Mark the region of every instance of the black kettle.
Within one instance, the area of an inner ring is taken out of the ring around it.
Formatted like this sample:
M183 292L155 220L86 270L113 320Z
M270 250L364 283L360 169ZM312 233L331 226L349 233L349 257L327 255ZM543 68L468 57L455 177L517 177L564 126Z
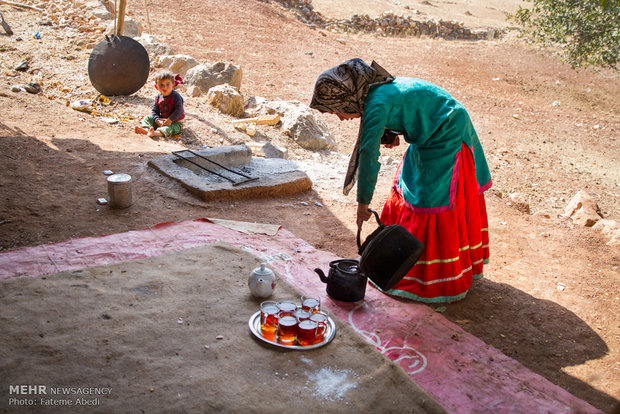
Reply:
M360 270L376 285L383 290L389 290L397 284L415 264L424 251L426 247L402 225L385 225L380 221L378 213L373 210L369 210L374 214L379 227L370 234L362 244L360 240L361 227L358 228L357 237L358 252L361 256L360 261Z
M347 302L357 302L364 298L367 281L367 277L360 271L360 264L358 260L352 259L340 259L329 263L330 269L327 277L321 269L316 268L315 271L323 282L327 284L326 291L329 296L336 300Z

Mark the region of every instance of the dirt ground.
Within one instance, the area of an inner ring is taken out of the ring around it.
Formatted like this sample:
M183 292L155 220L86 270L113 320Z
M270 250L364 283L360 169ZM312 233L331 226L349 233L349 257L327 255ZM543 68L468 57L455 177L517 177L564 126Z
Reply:
M353 56L376 61L397 76L414 76L431 81L450 91L468 109L481 138L495 183L487 195L491 242L491 263L464 301L448 305L444 316L534 371L604 411L611 411L620 397L620 246L610 246L599 230L577 226L561 216L568 201L582 188L593 194L605 218L620 220L620 85L618 72L603 70L572 70L551 53L520 42L510 30L500 40L469 42L424 38L400 39L328 32L304 25L276 3L253 0L216 1L204 0L191 2L173 1L171 8L150 7L147 15L139 2L129 5L128 15L142 23L145 30L180 54L187 54L203 62L228 61L243 67L242 91L243 95L308 102L318 73ZM180 142L152 139L132 133L133 126L149 109L155 90L148 84L131 97L114 97L106 112L122 120L115 124L65 106L70 101L97 96L86 74L90 48L79 40L85 34L56 23L47 26L47 14L0 4L0 11L15 33L11 36L0 34L0 160L0 251L82 237L147 228L162 222L210 217L280 224L316 247L347 257L355 257L355 199L340 194L344 165L358 126L322 115L340 144L338 153L308 152L277 134L277 129L261 129L254 139L272 139L287 147L291 158L300 162L314 181L313 191L293 196L270 199L203 202L146 166L148 160L177 149L236 144L252 139L231 127L230 118L209 107L204 97L186 98L187 123ZM481 7L486 2L419 2L420 10L431 3L438 18L464 6L472 27L488 27L493 20L498 28L507 26L496 14L497 10L514 11L515 2L494 2L492 7ZM106 196L105 170L128 173L134 179L134 206L115 211L97 204L97 198ZM395 166L385 165L371 207L381 210ZM36 81L43 86L41 94L13 93L10 86ZM520 212L509 204L508 196L517 192L529 202L531 214ZM65 12L78 14L82 0L67 1ZM403 147L385 151L396 163L403 154ZM360 2L331 1L341 11ZM26 59L31 67L23 73L13 68ZM327 2L317 1L317 10L328 14ZM22 4L51 7L45 3L22 0ZM416 2L402 2L416 9Z

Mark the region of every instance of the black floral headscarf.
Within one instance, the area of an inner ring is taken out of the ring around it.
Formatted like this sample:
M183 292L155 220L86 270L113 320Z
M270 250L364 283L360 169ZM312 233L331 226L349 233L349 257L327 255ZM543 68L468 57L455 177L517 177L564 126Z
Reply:
M364 110L364 103L370 87L392 82L395 78L374 61L370 66L361 59L354 58L323 72L317 79L310 107L321 112L354 114L359 113L362 117L355 146L350 158L343 188L343 193L347 196L356 181L360 141Z

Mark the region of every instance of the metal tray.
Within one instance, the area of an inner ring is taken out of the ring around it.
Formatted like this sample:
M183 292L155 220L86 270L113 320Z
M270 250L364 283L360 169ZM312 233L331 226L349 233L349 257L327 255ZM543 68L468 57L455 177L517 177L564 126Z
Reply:
M318 348L326 345L334 338L336 331L335 324L331 317L328 317L327 329L324 335L323 341L315 344L306 346L281 344L276 341L272 341L262 336L260 328L260 311L258 311L250 317L248 325L250 330L254 336L263 341L277 347L295 350L309 350Z

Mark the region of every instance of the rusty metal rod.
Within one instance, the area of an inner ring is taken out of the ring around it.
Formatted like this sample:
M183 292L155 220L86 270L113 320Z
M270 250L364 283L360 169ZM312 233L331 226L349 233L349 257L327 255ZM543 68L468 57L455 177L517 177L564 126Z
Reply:
M258 179L256 176L256 178L248 176L240 172L230 169L225 166L218 163L191 150L184 150L185 152L189 152L196 156L197 156L222 168L235 174L237 174L249 179ZM184 152L182 151L177 151L180 152Z
M260 178L258 177L251 177L240 172L232 170L218 163L191 150L183 150L179 151L173 151L172 154L189 162L210 173L214 174L231 182L233 186L239 185L245 183L257 180ZM246 180L240 181L236 181L230 178L209 169L204 166L197 163L179 154L183 152L188 152L196 156L212 163L234 174L242 176L246 178Z

